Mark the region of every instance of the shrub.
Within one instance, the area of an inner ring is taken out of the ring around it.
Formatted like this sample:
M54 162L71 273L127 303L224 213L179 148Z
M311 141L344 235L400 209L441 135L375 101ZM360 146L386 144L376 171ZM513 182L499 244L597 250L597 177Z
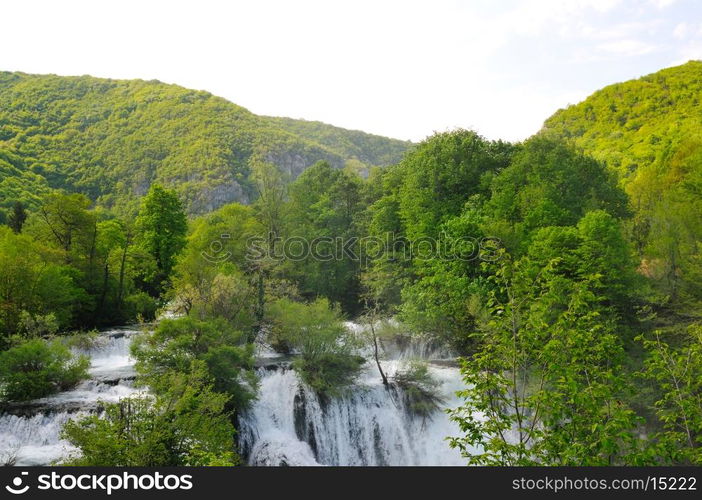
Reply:
M257 379L253 370L253 347L245 344L245 335L235 329L225 320L221 318L201 320L188 316L176 319L165 319L160 322L153 333L139 336L132 345L132 352L137 361L137 369L155 392L163 392L169 388L161 385L159 375L170 370L188 372L196 361L204 362L209 376L212 378L215 390L229 395L229 409L239 410L245 408L256 395Z
M270 306L268 313L271 324L271 343L280 350L295 350L301 355L294 363L294 367L305 382L321 395L328 396L338 396L343 389L352 383L364 362L363 358L353 355L353 340L344 326L338 309L331 307L326 299L319 299L309 304L294 302L288 299L279 299Z
M403 391L409 411L414 414L423 418L431 418L432 414L441 409L441 406L445 403L445 399L441 396L438 390L440 383L433 378L428 370L427 364L416 360L413 360L404 368L396 373L394 377L394 381Z
M139 318L145 321L151 321L155 319L158 306L156 300L145 292L137 292L125 298L125 316L127 320L133 320Z
M26 311L21 311L19 321L18 330L23 333L26 337L32 338L41 337L54 334L59 330L59 325L57 320L55 314L51 313L44 315L37 314L33 315Z
M75 357L67 347L58 340L50 341L34 339L0 353L0 398L9 401L23 401L43 397L56 392L70 388L86 377L89 364L88 358L84 356Z
M331 353L326 353L312 360L303 356L293 362L293 366L298 372L306 383L321 396L332 397L341 395L345 389L353 383L365 361L362 357L347 354Z

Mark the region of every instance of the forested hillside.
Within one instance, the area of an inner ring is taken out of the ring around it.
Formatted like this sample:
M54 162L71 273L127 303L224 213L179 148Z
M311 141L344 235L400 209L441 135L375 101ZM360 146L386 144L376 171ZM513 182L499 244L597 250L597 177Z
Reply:
M581 103L559 111L546 121L541 133L565 138L591 156L604 162L619 176L621 184L629 196L632 217L628 224L628 231L641 262L640 272L647 275L665 300L697 304L700 296L700 269L702 229L700 196L702 189L702 61L691 61L683 65L669 68L636 80L615 84L598 91Z
M660 164L666 162L674 152L690 143L699 142L702 122L702 61L690 61L684 65L668 68L635 80L610 85L596 92L579 104L558 111L544 123L544 132L553 132L562 137L569 138L593 157L605 161L623 177L628 178L636 174L638 168L651 164Z
M176 188L190 214L207 212L234 201L248 203L255 197L249 177L251 162L264 161L275 163L292 179L316 161L325 160L337 168L343 168L348 162L357 169L398 162L410 143L329 126L321 123L262 117L212 94L153 81L100 79L86 76L68 77L2 72L0 78L0 206L6 209L15 201L23 201L32 207L38 196L52 187L83 193L104 207L134 213L139 199L155 181Z

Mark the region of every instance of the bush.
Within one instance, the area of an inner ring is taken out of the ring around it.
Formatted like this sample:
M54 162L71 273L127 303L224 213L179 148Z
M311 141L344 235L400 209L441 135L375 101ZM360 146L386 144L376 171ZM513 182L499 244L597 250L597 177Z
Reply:
M145 292L138 292L125 298L125 314L127 320L133 320L139 318L145 321L151 321L155 319L158 306L156 300Z
M347 354L327 353L311 360L303 356L293 362L293 366L298 372L306 383L321 396L332 397L341 395L344 389L353 383L365 361L362 357Z
M0 398L7 401L21 401L34 399L46 396L53 393L71 388L81 380L87 377L88 358L84 356L75 357L66 346L57 340L49 341L34 339L0 353Z
M319 299L309 304L294 302L288 299L280 299L270 305L268 313L271 324L271 343L279 350L295 350L301 355L294 363L294 367L305 382L321 395L330 396L339 395L344 388L351 384L359 372L364 359L352 354L354 345L348 332L344 326L338 309L331 307L326 299Z
M403 369L397 372L394 377L394 381L403 391L409 411L414 414L423 418L431 418L432 414L441 409L442 405L445 404L445 399L439 394L438 390L440 385L431 375L428 370L427 364L419 361L413 360Z
M33 315L26 311L21 311L19 321L18 330L24 334L27 338L36 338L55 334L59 329L59 325L57 320L55 314L51 313L44 315L37 314Z
M212 379L215 390L229 395L228 409L239 410L244 409L255 396L257 385L257 379L253 370L253 347L245 344L245 335L235 329L225 320L221 318L201 320L188 316L175 319L165 319L160 322L153 333L138 336L132 346L132 353L137 361L137 369L154 391L161 393L169 388L161 385L159 375L170 370L184 372L191 370L194 362L203 361L208 373Z
M77 349L83 351L88 351L97 347L100 339L99 332L96 330L92 330L88 331L79 331L73 332L68 335L61 337L63 344L72 349Z

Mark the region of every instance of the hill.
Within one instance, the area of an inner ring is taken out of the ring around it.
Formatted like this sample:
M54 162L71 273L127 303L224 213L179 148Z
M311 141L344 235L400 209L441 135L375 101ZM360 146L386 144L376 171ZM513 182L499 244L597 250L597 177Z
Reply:
M638 79L608 86L596 92L579 104L558 111L545 122L542 133L553 133L570 139L592 156L603 161L616 170L623 179L629 179L640 166L664 163L694 137L699 136L702 125L702 61L691 61L683 65L665 69Z
M331 126L322 123L258 116L224 99L203 91L196 91L155 81L99 79L87 76L69 77L0 72L0 206L6 207L16 199L33 200L52 187L85 193L101 205L121 211L132 211L154 181L175 188L186 202L190 213L208 212L232 201L250 202L254 194L248 178L250 159L273 162L294 178L318 160L326 160L339 169L351 160L359 167L397 163L411 143Z
M629 196L632 217L628 225L628 232L641 260L640 273L648 277L665 300L659 298L658 303L685 304L685 315L698 309L702 294L702 218L702 103L702 61L691 61L683 65L662 70L639 79L609 86L597 92L579 104L559 111L547 120L541 133L566 137L592 156L604 161L619 174L622 184Z

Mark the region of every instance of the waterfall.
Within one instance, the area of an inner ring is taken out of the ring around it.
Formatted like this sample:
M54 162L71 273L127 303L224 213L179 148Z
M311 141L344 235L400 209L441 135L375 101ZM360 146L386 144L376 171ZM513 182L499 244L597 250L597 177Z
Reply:
M429 418L416 417L407 409L401 389L395 386L384 387L374 363L368 362L356 385L341 397L323 400L301 380L293 369L284 365L259 368L260 385L258 399L239 419L239 438L241 451L250 465L340 465L347 466L380 465L465 465L459 452L449 447L446 438L460 434L457 425L450 421L445 412L437 411ZM394 358L381 361L388 376L394 374L404 360L411 356L420 355L426 359L449 351L418 341L386 349L386 356ZM454 394L463 387L459 369L430 363L430 373L440 384L440 391L446 402L445 408L455 408L461 403ZM350 329L359 327L350 324Z
M286 358L282 358L264 343L257 346L260 383L258 397L250 409L241 415L238 423L240 451L250 465L465 465L458 451L449 448L446 437L460 435L459 430L443 411L437 411L429 418L417 417L407 408L401 389L394 385L385 388L369 352L362 353L369 358L356 384L342 397L323 400L301 380ZM16 465L48 465L74 451L60 436L61 427L68 420L95 411L98 401L114 402L137 391L132 385L134 369L129 349L134 330L120 329L102 332L96 344L89 349L80 351L91 358L90 377L71 390L30 402L11 405L0 417L0 464L13 455ZM380 362L390 378L406 359L417 357L428 360L430 373L440 383L439 391L445 398L445 408L454 408L460 404L454 393L463 388L460 372L452 361L454 354L434 341L406 337L383 343L384 359ZM358 325L348 324L349 328L359 330Z
M127 329L117 329L101 333L94 346L86 350L77 350L78 353L88 355L92 361L89 370L90 378L81 382L73 389L29 402L10 404L5 412L0 414L0 465L13 457L16 465L46 465L62 458L73 450L68 443L60 439L60 430L65 422L94 411L99 401L114 402L135 392L132 382L134 376L133 361L129 354L131 338L135 331Z

